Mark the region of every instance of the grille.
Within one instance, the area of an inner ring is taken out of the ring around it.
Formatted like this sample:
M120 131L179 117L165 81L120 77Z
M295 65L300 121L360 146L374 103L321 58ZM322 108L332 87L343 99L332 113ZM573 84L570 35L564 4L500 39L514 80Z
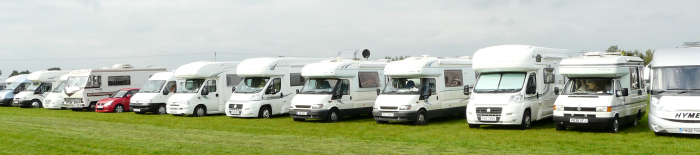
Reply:
M243 108L243 104L230 104L229 107L229 109L239 109L239 110Z
M65 101L69 103L82 103L82 98L65 98Z
M564 117L569 118L596 118L596 115L594 114L564 114Z
M700 123L700 120L686 120L670 119L663 119L666 120L674 122L685 123Z
M385 110L396 110L399 108L395 106L380 106L380 109Z
M479 114L498 114L499 117L502 112L502 108L500 107L477 107L476 109L476 113ZM489 111L490 108L490 112L486 112Z
M596 111L596 108L594 107L580 107L581 109L580 111ZM579 107L564 107L564 111L579 111L578 109Z
M299 108L309 108L312 106L308 105L297 105L294 107Z

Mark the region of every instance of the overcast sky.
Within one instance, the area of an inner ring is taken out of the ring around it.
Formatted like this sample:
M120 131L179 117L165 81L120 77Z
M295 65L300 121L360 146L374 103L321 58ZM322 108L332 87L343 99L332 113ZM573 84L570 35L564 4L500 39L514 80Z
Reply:
M128 63L138 68L154 65L173 70L183 64L195 61L213 61L217 51L217 61L238 61L246 58L283 55L288 56L333 57L339 50L366 48L373 52L371 58L402 55L463 56L471 55L478 49L490 46L506 44L523 44L580 51L602 51L614 44L625 50L640 50L679 47L684 41L700 41L700 8L700 1L677 1L673 0L653 1L591 1L548 1L544 0L506 1L484 0L452 1L297 1L152 1L112 1L80 0L76 1L2 0L0 4L0 68L5 78L14 70L38 71L57 66L65 70L106 67L118 63ZM130 57L106 59L112 57Z

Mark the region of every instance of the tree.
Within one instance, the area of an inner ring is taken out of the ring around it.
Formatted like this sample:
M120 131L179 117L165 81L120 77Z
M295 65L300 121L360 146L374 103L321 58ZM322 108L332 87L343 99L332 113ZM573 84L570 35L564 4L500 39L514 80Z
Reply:
M30 74L31 72L27 70L19 72L19 74Z
M13 70L11 74L10 73L10 77L17 75L19 75L19 72L17 70Z
M58 67L51 67L53 68L49 68L48 71L58 71L62 70Z
M644 64L645 66L649 64L651 61L653 57L654 50L649 49L643 53L636 49L632 51L627 51L619 49L617 45L612 45L614 46L610 46L606 51L606 52L619 53L623 56L635 56L639 57L644 60Z

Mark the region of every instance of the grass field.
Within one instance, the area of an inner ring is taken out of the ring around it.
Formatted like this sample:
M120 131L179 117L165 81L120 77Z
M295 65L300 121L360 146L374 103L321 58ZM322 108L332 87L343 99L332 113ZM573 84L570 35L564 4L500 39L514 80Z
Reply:
M465 120L457 117L433 119L428 126L413 126L405 124L377 125L371 117L347 118L338 123L308 122L295 122L287 116L280 116L269 119L234 119L222 115L202 117L183 117L167 115L139 115L132 113L111 113L77 112L66 110L22 109L14 107L0 107L0 154L192 154L334 154L484 154L676 154L696 154L699 140L697 136L671 136L657 137L648 128L645 116L638 127L623 128L620 133L612 134L596 129L570 129L566 131L555 131L552 121L535 122L531 130L518 130L513 127L487 126L477 129L469 129Z

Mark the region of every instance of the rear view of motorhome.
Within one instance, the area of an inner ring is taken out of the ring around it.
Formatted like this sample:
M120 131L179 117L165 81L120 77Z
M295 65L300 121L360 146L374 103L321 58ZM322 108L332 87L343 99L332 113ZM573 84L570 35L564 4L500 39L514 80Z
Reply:
M562 59L570 57L570 51L563 49L556 49L523 45L502 45L480 49L473 55L473 69L479 76L472 93L467 108L467 119L470 128L475 128L481 125L519 125L521 129L530 129L532 121L542 120L553 116L553 105L557 96L554 93L554 86L563 85L565 79L558 73L559 63Z
M165 68L144 68L138 69L126 64L116 64L110 69L92 69L72 70L69 74L64 91L63 97L64 99L63 107L76 111L82 111L86 109L89 111L94 111L97 101L108 97L120 89L127 88L139 88L146 82L149 77L158 72L162 72L166 70Z
M555 103L555 107L553 120L556 125L556 130L564 130L568 127L604 127L610 132L617 133L621 125L628 125L636 126L638 122L643 116L646 108L647 94L642 90L644 89L642 74L644 62L641 58L633 56L622 56L618 53L588 52L579 57L569 58L562 60L560 66L559 70L561 74L569 79L563 89L555 89L555 93L560 93Z
M68 71L37 71L30 74L27 79L33 83L25 83L26 89L16 95L13 101L14 106L18 106L24 108L41 108L43 104L42 102L49 94L55 87L59 86L60 81L60 77L70 72Z
M66 84L66 82L68 78L68 74L64 74L66 75L61 76L59 80L60 81L58 85L54 87L48 95L47 94L45 98L43 101L43 107L47 109L62 109L63 97L63 91Z
M168 114L177 115L190 115L199 117L211 114L224 114L226 101L230 98L234 88L240 79L236 74L236 68L239 62L212 62L203 61L199 62L195 62L183 65L174 71L174 75L178 80L180 84L177 85L177 92L168 98L166 107Z
M448 116L458 114L464 115L466 111L468 95L470 93L463 90L469 90L469 85L473 85L475 79L475 75L471 67L472 61L467 58L446 58L428 57L427 55L422 57L412 57L399 61L389 63L384 69L385 75L389 77L389 81L377 99L374 106L373 115L378 124L383 124L391 121L412 122L416 125L426 125L430 118L441 116Z
M226 105L228 109L227 116L232 117L249 117L268 118L272 115L283 114L288 114L291 100L296 95L296 90L300 89L306 83L305 78L301 76L301 70L305 65L322 61L325 59L313 58L293 58L277 57L275 58L257 58L247 59L241 62L237 68L237 75L240 77L231 77L234 83L240 83L236 88Z
M151 77L148 80L138 92L131 98L130 102L130 106L133 111L138 114L144 114L148 112L152 112L158 114L167 114L166 105L167 99L175 93L177 89L177 82L173 72L161 72L155 74Z
M25 90L27 84L31 84L32 83L26 79L30 75L28 74L24 74L20 75L17 75L10 77L6 80L6 88L1 91L0 92L0 100L1 98L0 104L3 106L11 106L15 95Z

